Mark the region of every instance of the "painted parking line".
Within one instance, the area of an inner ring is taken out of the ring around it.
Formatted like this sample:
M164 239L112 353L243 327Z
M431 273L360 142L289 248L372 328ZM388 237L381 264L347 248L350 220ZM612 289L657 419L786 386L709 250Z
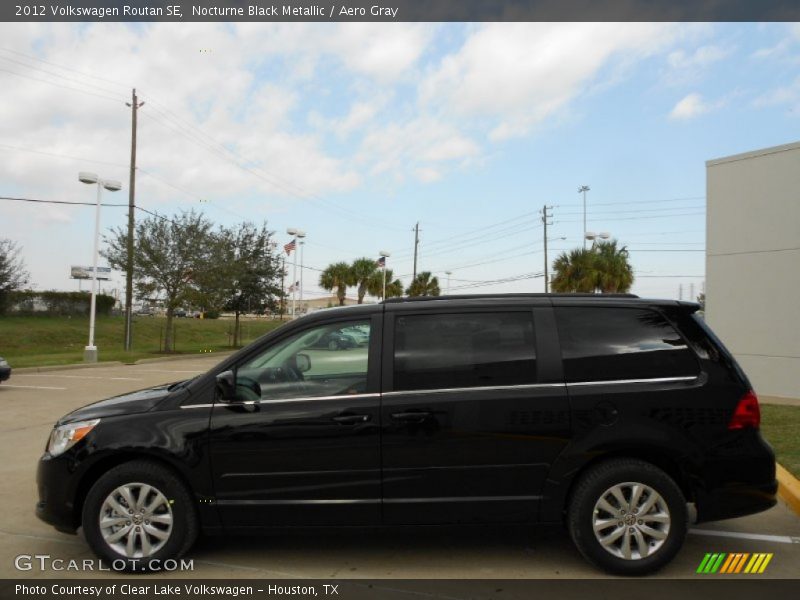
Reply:
M36 386L12 385L7 384L3 384L0 387L5 388L29 389L48 390L65 390L68 388L60 387Z
M800 537L761 534L723 531L699 529L690 529L689 533L697 535L723 537L780 543L793 544L800 544Z
M35 374L27 373L25 374L19 374L15 377L45 377L58 378L81 379L108 380L141 381L143 380L140 378L118 377L102 377L94 376L72 375L63 375L43 373L37 373Z

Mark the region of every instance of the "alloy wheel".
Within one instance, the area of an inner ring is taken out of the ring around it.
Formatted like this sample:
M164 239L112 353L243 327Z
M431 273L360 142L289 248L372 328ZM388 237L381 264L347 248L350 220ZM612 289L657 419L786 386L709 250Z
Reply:
M173 515L170 503L161 491L149 484L136 482L124 484L116 488L107 496L102 505L99 516L99 525L101 534L106 543L117 553L128 558L146 558L153 555L161 549L170 538L173 525Z

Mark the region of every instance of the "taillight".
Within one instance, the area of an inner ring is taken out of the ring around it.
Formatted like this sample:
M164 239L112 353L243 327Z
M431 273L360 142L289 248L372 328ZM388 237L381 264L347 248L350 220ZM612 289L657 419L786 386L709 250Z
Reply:
M760 411L758 399L755 393L751 390L744 395L739 401L728 425L728 430L735 430L749 428L753 428L758 429L760 425Z

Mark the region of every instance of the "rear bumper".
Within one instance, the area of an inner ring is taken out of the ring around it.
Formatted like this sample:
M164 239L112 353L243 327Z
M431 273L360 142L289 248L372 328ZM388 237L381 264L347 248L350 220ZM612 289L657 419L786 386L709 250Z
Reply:
M716 458L706 462L700 479L702 484L695 486L695 497L698 515L698 522L726 519L744 516L767 510L777 504L777 484L774 452L757 430L749 430L733 436L724 444L719 446Z
M721 487L709 492L697 491L697 523L740 517L761 512L771 508L778 502L776 497L778 486L777 479L767 483L759 485L747 484L732 484Z

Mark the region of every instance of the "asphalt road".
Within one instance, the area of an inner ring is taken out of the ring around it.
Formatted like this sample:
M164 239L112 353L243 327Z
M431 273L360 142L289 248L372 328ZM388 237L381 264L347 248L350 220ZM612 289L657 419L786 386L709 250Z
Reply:
M258 537L202 538L188 556L194 561L194 571L158 574L154 577L182 578L252 577L263 578L591 578L604 576L581 558L561 528L407 528L266 534ZM50 559L78 560L94 558L81 537L59 533L35 517L35 469L54 421L68 411L104 397L188 377L210 368L220 358L208 356L130 366L113 366L32 373L14 373L9 381L0 385L0 402L3 418L0 424L0 570L1 578L82 577L118 577L117 573L39 570L38 566L24 572L15 568L15 557L22 555L50 555ZM775 553L764 574L750 577L797 578L800 574L800 519L781 503L768 512L749 517L699 526L693 530L678 557L656 577L674 578L721 577L694 574L706 552Z

